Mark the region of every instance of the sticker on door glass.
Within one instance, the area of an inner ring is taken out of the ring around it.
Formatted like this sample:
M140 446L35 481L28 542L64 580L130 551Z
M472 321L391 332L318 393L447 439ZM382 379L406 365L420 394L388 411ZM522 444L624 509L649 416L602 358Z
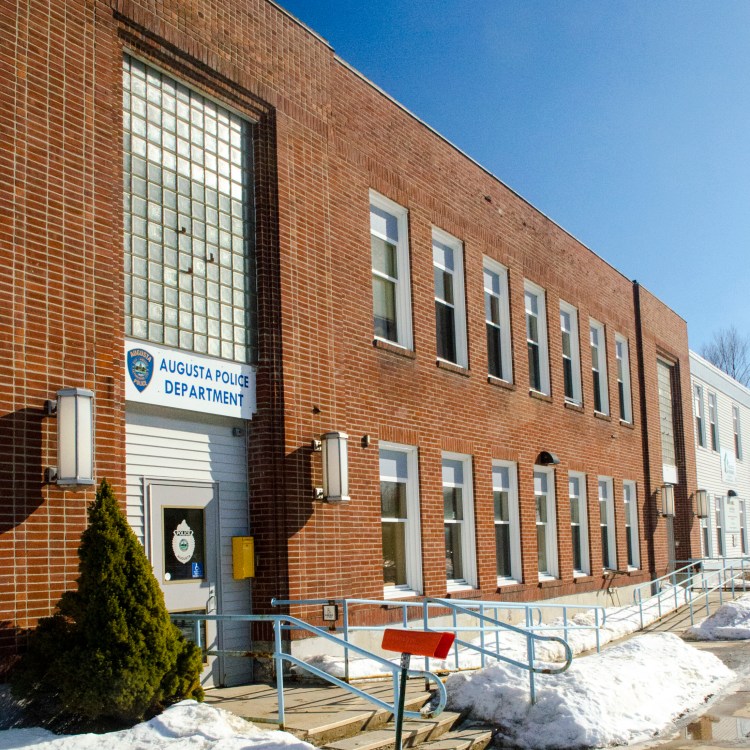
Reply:
M199 508L163 508L164 552L164 579L169 581L204 579L205 573L204 510Z

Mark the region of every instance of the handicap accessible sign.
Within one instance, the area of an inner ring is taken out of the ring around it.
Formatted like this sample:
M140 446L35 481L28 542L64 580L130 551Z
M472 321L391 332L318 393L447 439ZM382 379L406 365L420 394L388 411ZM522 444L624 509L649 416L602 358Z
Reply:
M249 365L194 354L133 340L125 339L126 401L135 402L244 419L251 419L256 408L255 385L255 369Z

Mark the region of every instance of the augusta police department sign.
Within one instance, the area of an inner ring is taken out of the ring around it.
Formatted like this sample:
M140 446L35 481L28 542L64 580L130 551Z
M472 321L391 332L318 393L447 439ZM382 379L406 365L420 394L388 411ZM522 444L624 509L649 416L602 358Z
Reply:
M136 402L245 419L251 419L256 407L255 398L255 371L252 366L193 354L141 342L125 339L126 400Z

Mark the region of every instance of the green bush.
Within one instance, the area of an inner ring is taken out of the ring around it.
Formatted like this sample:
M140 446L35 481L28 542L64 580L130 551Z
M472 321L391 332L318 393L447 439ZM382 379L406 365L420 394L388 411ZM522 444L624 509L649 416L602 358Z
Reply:
M38 713L78 725L102 727L131 724L158 713L165 706L185 698L203 699L199 680L202 664L200 651L170 621L161 591L143 549L118 506L109 484L103 479L89 511L89 525L81 537L78 590L64 592L54 616L41 621L29 639L29 647L14 673L12 683L14 695Z

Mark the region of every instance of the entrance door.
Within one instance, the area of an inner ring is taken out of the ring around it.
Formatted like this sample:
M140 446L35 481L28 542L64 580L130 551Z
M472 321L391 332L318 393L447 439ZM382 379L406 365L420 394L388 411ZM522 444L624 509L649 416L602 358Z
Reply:
M147 481L147 490L150 507L150 547L153 569L163 591L167 610L171 613L199 613L216 614L218 607L217 599L219 570L217 545L218 535L218 505L216 485ZM201 640L204 648L214 652L218 647L218 631L215 620L201 623ZM221 684L219 660L214 656L207 656L204 662L205 667L201 682L216 685ZM194 640L194 623L186 620L177 623L189 639Z

